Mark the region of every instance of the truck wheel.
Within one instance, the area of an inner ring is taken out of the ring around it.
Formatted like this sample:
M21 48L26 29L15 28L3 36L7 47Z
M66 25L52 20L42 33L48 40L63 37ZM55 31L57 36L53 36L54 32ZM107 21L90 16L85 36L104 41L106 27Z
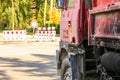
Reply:
M70 64L70 62L67 56L65 57L64 58L62 63L61 72L61 80L72 80L72 72Z

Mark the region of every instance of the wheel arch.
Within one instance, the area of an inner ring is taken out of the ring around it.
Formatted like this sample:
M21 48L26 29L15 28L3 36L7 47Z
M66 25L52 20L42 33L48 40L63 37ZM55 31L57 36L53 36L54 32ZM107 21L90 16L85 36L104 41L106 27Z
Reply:
M62 48L61 51L60 55L59 56L59 61L62 62L62 61L64 58L64 57L68 55L68 53L66 49Z
M68 55L68 53L66 49L62 48L57 52L57 69L59 77L61 74L61 70L62 62L66 55L67 57Z

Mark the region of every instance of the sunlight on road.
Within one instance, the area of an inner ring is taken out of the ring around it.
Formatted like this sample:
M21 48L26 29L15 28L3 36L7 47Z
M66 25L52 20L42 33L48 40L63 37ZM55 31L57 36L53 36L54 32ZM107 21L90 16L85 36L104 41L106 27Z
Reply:
M34 42L30 43L16 44L8 44L0 45L0 64L0 80L59 80L56 74L57 74L56 69L55 51L59 48L58 46L58 42Z

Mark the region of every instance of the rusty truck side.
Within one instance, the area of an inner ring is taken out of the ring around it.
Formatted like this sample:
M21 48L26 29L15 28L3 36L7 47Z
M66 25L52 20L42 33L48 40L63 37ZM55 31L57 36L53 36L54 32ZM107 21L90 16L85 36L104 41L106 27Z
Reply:
M58 74L59 75L61 76L61 80L120 80L120 10L120 0L56 0L57 6L61 11L60 30L60 49L56 51L57 66Z

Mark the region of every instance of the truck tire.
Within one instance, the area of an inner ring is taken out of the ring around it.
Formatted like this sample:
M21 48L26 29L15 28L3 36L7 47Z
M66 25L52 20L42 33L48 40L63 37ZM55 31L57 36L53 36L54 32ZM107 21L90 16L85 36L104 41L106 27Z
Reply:
M70 62L68 57L67 56L65 57L64 58L62 62L61 71L61 80L72 80L72 72Z

